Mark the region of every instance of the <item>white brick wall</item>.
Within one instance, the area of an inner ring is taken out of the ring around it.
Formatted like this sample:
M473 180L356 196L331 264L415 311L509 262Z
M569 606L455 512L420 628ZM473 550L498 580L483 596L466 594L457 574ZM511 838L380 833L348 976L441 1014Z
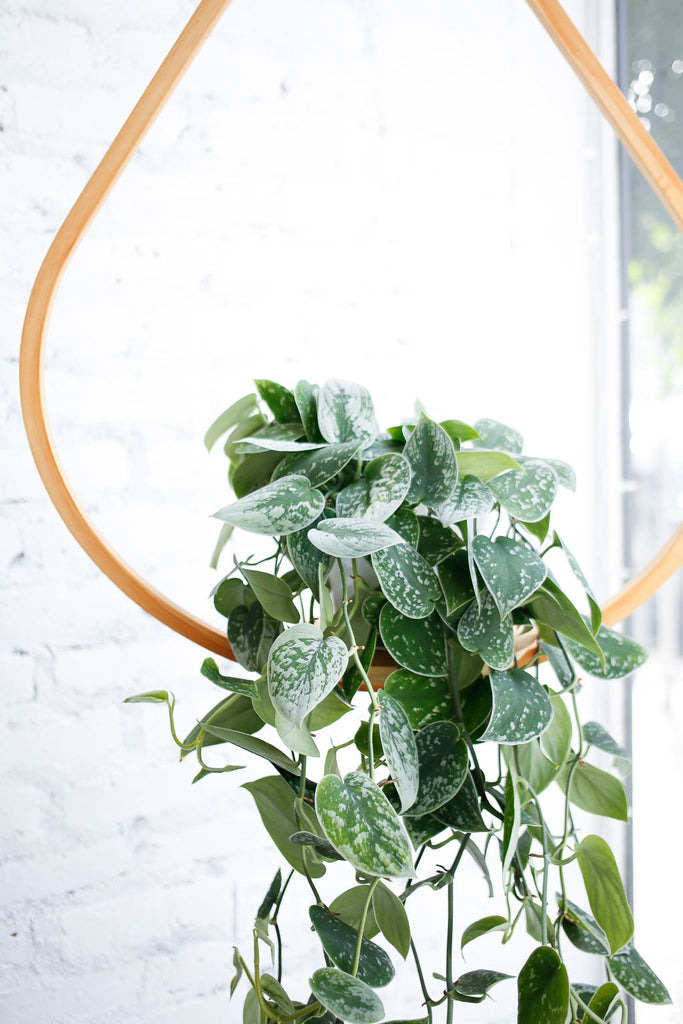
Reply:
M401 0L236 0L81 246L59 293L48 343L48 394L58 448L85 507L130 563L178 601L207 616L214 526L207 515L226 500L221 457L207 459L200 443L205 425L258 375L291 381L335 375L369 380L385 422L420 397L442 413L470 418L492 414L520 426L538 452L569 458L583 475L567 528L606 591L613 565L587 532L601 493L591 431L604 426L601 388L591 383L612 349L609 205L602 209L599 176L611 174L613 151L580 89L520 0L470 6ZM191 768L177 765L162 709L121 706L126 694L161 686L177 691L182 728L217 698L197 671L203 654L141 613L96 570L57 519L32 465L20 421L17 378L18 338L32 279L62 218L192 9L189 0L108 3L85 0L9 0L0 13L2 327L0 523L2 661L0 915L0 1018L5 1024L234 1023L242 1016L226 999L232 941L247 947L250 919L279 860L257 829L256 812L232 775L190 787ZM512 996L501 991L490 1010L464 1007L460 1021L513 1021ZM295 924L296 946L288 955L295 978L307 977L308 934ZM409 977L387 997L387 1008L405 1014ZM433 902L424 901L423 943L434 939ZM591 298L597 287L607 292L607 330ZM595 5L577 0L569 8L583 25Z

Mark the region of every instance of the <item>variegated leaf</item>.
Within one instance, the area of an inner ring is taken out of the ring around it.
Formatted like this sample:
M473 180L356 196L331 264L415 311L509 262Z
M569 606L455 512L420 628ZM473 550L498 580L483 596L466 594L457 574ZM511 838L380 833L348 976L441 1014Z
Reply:
M406 814L417 816L431 813L454 797L467 778L469 769L468 751L465 741L461 739L459 729L455 724L447 722L436 722L418 731L416 738L416 743L419 761L419 786L416 800Z
M358 930L346 923L325 907L314 905L309 908L309 915L325 951L333 962L339 969L350 973L353 965ZM361 942L360 956L357 975L360 980L373 987L382 987L390 983L394 977L395 971L388 954L380 946L365 938Z
M401 813L405 812L414 802L418 791L419 771L417 746L410 721L401 703L385 691L378 696L382 709L379 719L380 736L386 761L401 801Z
M336 508L338 517L359 517L384 522L401 506L408 492L411 475L410 465L404 456L396 453L383 455L370 461L364 470L364 479L351 484L342 490L337 497Z
M353 441L364 447L373 442L379 433L371 397L366 388L353 382L337 379L332 379L325 382L320 391L318 398L318 424L322 435L330 444L340 444Z
M441 594L438 580L432 568L410 544L403 542L372 554L372 564L386 598L401 613L412 619L420 619L429 616Z
M287 535L287 550L290 561L301 578L317 599L319 595L319 566L322 566L323 579L326 578L333 564L332 557L322 552L311 543L307 535L307 529Z
M479 654L491 668L503 670L511 664L514 654L514 646L513 627L511 619L501 620L492 595L486 591L482 594L480 611L475 600L465 611L458 624L457 634L460 644L467 650Z
M385 647L399 665L419 675L427 676L446 675L447 671L444 632L436 615L423 619L412 619L404 615L387 602L381 609L379 622L380 634Z
M312 711L335 686L342 677L348 662L348 649L340 638L332 636L325 639L322 632L313 624L300 624L287 630L275 640L270 650L267 668L268 688L272 702L277 712L290 722L300 727L307 714Z
M604 668L596 655L575 641L567 638L564 643L574 659L591 675L602 678L617 679L626 676L642 665L647 659L647 651L633 640L606 626L601 626L596 636L597 643L604 653L605 661Z
M374 1024L384 1017L384 1008L380 999L370 987L358 978L337 969L325 967L315 971L309 982L312 991L318 1001L337 1018L352 1024Z
M411 877L413 873L412 850L402 822L381 790L362 772L351 772L343 781L335 775L325 775L317 786L315 802L317 814L326 837L355 869L379 877Z
M386 679L384 691L403 706L413 729L420 729L435 721L450 720L454 715L453 699L446 678L432 678L416 674L404 668L399 668Z
M305 476L289 476L254 491L232 504L218 511L214 517L247 531L270 536L285 535L303 529L318 518L324 508L324 497L321 492L312 488Z
M523 522L533 523L543 519L551 507L556 496L558 485L557 475L552 467L540 460L530 459L524 463L522 471L509 471L490 481L488 485L495 496L510 514Z
M617 980L629 994L644 1003L666 1005L672 1002L670 995L663 983L636 950L630 941L622 950L609 959L609 966Z
M332 519L322 521L317 528L308 530L308 538L315 547L329 555L340 558L359 558L401 542L401 536L385 524L369 520Z
M489 449L497 449L520 455L523 449L523 437L518 431L494 419L488 418L482 418L475 423L474 427L480 437L473 441L473 447Z
M510 669L506 671L492 671L490 675L493 703L491 716L486 730L480 738L482 742L489 740L501 743L514 744L525 743L538 736L547 728L553 718L553 708L549 697L542 685L530 673L517 669Z
M443 525L447 526L453 523L483 515L491 511L494 505L494 499L488 487L474 476L465 476L460 478L448 498L434 510Z
M305 477L313 487L318 487L337 476L356 455L359 449L359 442L354 441L343 444L331 445L315 450L286 455L275 468L271 476L274 481L288 476L297 475Z
M458 476L458 468L454 446L447 432L439 425L421 413L416 426L409 438L404 449L404 454L410 464L412 475L407 500L412 505L423 503L428 506L434 508L447 501L457 482Z
M531 546L506 537L498 537L494 543L483 535L477 535L472 542L472 549L477 566L489 591L493 597L502 619L512 610L525 602L538 588L547 576L547 568Z

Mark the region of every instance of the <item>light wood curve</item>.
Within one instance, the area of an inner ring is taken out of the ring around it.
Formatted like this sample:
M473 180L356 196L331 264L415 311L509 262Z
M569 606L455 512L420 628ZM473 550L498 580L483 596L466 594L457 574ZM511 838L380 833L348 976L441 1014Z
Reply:
M74 250L155 119L231 0L202 0L78 198L55 237L42 264L32 290L24 324L20 357L20 381L23 416L33 456L51 500L70 531L99 568L128 596L151 615L205 649L228 658L233 655L225 635L179 607L144 580L120 558L89 519L69 485L56 452L47 417L44 382L44 348L52 304L63 273ZM526 0L612 126L679 229L683 230L683 183L556 0ZM683 526L675 534L653 561L605 606L605 621L614 624L626 617L645 600L683 563ZM376 657L371 673L373 682L380 685L390 669L391 661L384 651ZM529 633L524 639L524 656L531 650Z

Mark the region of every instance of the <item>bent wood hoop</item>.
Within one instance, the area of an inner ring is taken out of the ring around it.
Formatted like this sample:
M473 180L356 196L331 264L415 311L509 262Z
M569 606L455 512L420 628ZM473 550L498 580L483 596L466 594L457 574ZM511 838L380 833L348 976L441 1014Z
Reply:
M27 309L20 352L20 386L24 421L33 456L48 494L69 530L95 563L127 596L164 624L209 651L231 659L233 654L225 634L185 611L143 580L113 549L85 513L63 472L50 430L45 403L44 372L44 347L53 300L67 263L106 198L186 70L231 0L202 0L68 214L53 241L36 277ZM526 0L611 125L675 223L683 232L683 183L584 40L557 0ZM628 616L683 564L683 529L682 525L650 564L604 606L605 622L615 624ZM370 674L374 684L381 684L393 663L387 653L378 651ZM520 639L519 659L529 660L537 649L531 632Z

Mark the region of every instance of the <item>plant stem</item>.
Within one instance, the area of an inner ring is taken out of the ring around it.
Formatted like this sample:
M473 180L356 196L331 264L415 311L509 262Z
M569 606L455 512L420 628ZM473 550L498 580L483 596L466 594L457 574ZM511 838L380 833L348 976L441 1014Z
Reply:
M344 619L351 646L350 653L354 660L356 667L364 681L371 701L368 736L369 758L369 778L374 782L374 764L373 731L374 718L379 712L380 708L375 694L373 685L358 655L358 649L348 610L348 593L346 577L341 559L338 560L342 586L342 603Z
M414 958L420 986L423 994L429 1022L431 1024L433 1017L431 1004L432 1002L427 990L421 965L415 944L411 937L410 944L410 948Z
M453 878L451 878L447 886L448 906L447 938L446 949L446 988L449 993L453 987L453 937L454 915L453 884ZM452 1024L454 1004L453 1000L449 999L447 1003L447 1024Z
M368 913L373 894L380 880L379 878L375 878L371 884L367 895L360 920L357 936L351 975L356 977L359 965L363 935L366 923Z
M295 800L294 805L295 820L299 829L303 828L297 802L300 801L303 803L305 793L306 779L306 755L301 754L299 762L300 766L300 780L299 797ZM306 847L301 847L301 859L304 872L317 903L323 905L318 891L311 877L306 859Z

